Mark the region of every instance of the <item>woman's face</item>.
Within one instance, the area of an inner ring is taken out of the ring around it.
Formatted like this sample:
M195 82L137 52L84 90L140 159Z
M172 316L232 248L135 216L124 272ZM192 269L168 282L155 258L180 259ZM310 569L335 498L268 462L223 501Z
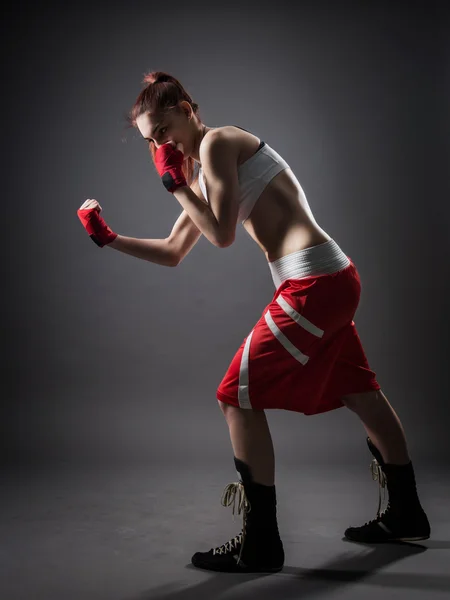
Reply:
M184 152L184 156L187 157L193 149L194 135L192 124L193 119L189 120L189 110L181 106L178 110L174 109L169 111L164 114L155 114L145 113L136 118L136 124L143 137L150 144L157 148L170 141L183 144Z

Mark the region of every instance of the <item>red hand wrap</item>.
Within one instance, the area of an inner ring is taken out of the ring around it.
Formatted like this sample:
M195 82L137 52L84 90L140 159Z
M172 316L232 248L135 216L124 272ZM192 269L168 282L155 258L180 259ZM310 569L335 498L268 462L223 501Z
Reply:
M108 226L96 208L91 208L89 209L79 209L77 212L78 217L93 241L100 247L102 247L112 242L118 236Z
M163 184L167 190L173 193L176 189L188 185L182 171L182 165L184 160L184 156L182 152L174 147L169 142L159 147L155 154L155 162L157 170L161 177Z

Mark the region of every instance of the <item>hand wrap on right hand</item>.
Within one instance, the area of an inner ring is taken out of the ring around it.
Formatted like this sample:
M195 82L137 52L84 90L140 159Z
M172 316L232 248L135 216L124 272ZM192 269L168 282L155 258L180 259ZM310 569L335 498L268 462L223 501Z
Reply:
M96 208L91 208L87 209L78 209L77 214L82 224L94 242L101 248L115 240L118 234L114 233L109 227L101 216L99 210Z

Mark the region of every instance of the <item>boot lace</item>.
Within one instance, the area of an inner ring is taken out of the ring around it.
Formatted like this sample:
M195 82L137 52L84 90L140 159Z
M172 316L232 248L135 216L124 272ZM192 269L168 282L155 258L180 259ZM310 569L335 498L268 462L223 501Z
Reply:
M371 525L372 523L379 522L382 518L391 508L389 499L387 505L382 511L381 508L383 502L384 504L386 497L386 490L387 480L386 476L381 467L378 461L374 458L369 466L372 476L373 481L378 481L379 485L378 492L379 490L379 499L377 511L377 517L368 522L366 522L364 526ZM383 491L383 498L382 495L382 489Z
M239 564L241 557L246 531L246 515L251 509L250 504L245 494L243 483L241 481L228 484L225 488L221 502L224 507L233 505L233 520L234 520L236 505L236 496L238 497L237 510L239 516L243 511L243 528L239 534L224 544L214 549L213 550L213 555L218 554L224 554L232 552L237 549L238 546L241 545L239 554L238 563Z

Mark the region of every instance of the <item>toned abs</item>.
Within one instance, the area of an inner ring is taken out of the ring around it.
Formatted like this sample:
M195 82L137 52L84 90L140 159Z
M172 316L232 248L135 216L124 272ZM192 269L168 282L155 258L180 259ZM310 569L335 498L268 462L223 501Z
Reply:
M329 240L330 236L316 223L300 184L289 167L277 174L268 184L258 199L249 216L243 223L244 228L265 254L267 260L271 262L290 253L323 243ZM232 126L221 128L227 130L239 149L238 166L246 161L257 151L260 141L255 135Z

